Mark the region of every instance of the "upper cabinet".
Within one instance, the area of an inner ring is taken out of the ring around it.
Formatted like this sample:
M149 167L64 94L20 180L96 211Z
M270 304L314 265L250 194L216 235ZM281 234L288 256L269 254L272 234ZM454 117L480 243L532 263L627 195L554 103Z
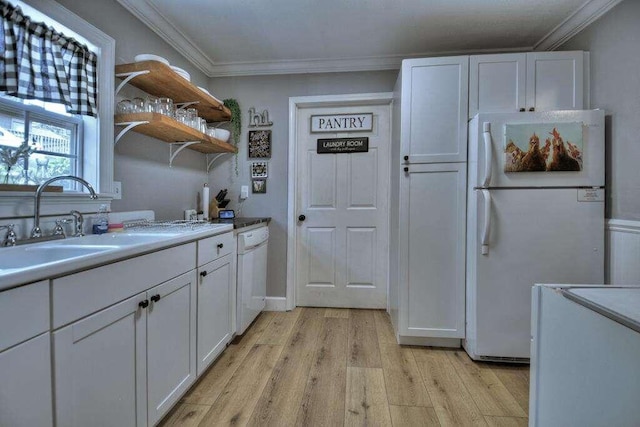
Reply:
M543 52L470 56L469 101L469 118L480 112L512 112L560 110L565 109L582 109L588 107L584 102L584 71L585 53L576 51Z
M116 76L123 80L117 91L125 84L130 84L154 96L171 98L175 104L182 104L198 111L198 116L203 118L208 122L214 122L227 121L231 119L231 112L218 100L179 75L168 66L158 61L145 61L133 63L117 65L115 70ZM118 114L115 118L115 125L126 126L116 138L116 143L126 131L131 130L171 143L188 143L188 148L205 153L236 152L236 148L232 145L203 133L180 122L171 117L156 113L138 112L140 113Z
M401 154L405 162L420 163L466 162L467 130L468 87L469 56L435 58L403 60L401 73L402 87L402 112L401 127L403 145Z

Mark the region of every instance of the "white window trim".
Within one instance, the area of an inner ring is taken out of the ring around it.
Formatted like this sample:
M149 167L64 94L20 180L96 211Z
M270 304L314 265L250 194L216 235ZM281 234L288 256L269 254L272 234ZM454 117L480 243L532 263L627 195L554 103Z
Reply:
M23 3L34 8L73 31L81 35L99 50L98 55L98 106L99 116L96 121L97 129L85 129L85 133L96 133L98 140L97 149L91 154L84 150L85 177L101 196L97 201L89 199L86 194L52 194L47 194L42 198L43 211L54 211L67 212L66 206L79 204L84 206L83 211L96 211L99 204L111 201L113 192L114 126L114 78L115 56L115 40L80 17L53 0L12 0L13 5ZM33 193L16 193L6 196L0 195L0 218L4 218L27 215L33 208ZM91 170L86 165L97 165L95 177L91 175Z

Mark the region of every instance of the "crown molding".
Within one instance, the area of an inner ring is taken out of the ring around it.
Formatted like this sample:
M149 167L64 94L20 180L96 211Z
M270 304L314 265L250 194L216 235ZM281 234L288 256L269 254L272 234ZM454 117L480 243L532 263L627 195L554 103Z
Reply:
M210 78L214 64L212 59L207 55L191 40L183 33L179 30L147 0L117 0L118 2L170 45L196 67Z
M426 52L411 54L356 58L292 60L268 61L256 61L221 63L214 64L210 77L222 77L268 75L323 73L397 70L400 69L402 60L406 59L439 56L448 56L505 52L518 52L531 50L531 46L508 49L491 49L437 52Z
M537 42L534 46L534 50L542 51L546 50L548 51L556 49L587 27L623 0L589 0L567 18Z

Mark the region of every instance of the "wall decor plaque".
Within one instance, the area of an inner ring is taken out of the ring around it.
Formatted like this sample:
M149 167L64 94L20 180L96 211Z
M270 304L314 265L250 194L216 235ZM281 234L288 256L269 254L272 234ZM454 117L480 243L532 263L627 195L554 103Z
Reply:
M355 138L341 138L319 139L317 141L317 154L323 154L348 153L365 152L369 151L369 137L357 137Z
M253 130L248 132L248 158L271 158L271 130Z

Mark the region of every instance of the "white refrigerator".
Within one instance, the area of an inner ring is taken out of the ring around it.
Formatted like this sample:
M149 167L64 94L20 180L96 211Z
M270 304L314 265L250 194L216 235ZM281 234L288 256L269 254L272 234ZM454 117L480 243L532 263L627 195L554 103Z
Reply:
M470 121L469 141L466 281L466 337L462 345L474 360L528 362L530 357L531 287L537 283L562 283L593 284L604 283L604 112L600 110L583 111L556 111L537 113L508 113L478 114Z

